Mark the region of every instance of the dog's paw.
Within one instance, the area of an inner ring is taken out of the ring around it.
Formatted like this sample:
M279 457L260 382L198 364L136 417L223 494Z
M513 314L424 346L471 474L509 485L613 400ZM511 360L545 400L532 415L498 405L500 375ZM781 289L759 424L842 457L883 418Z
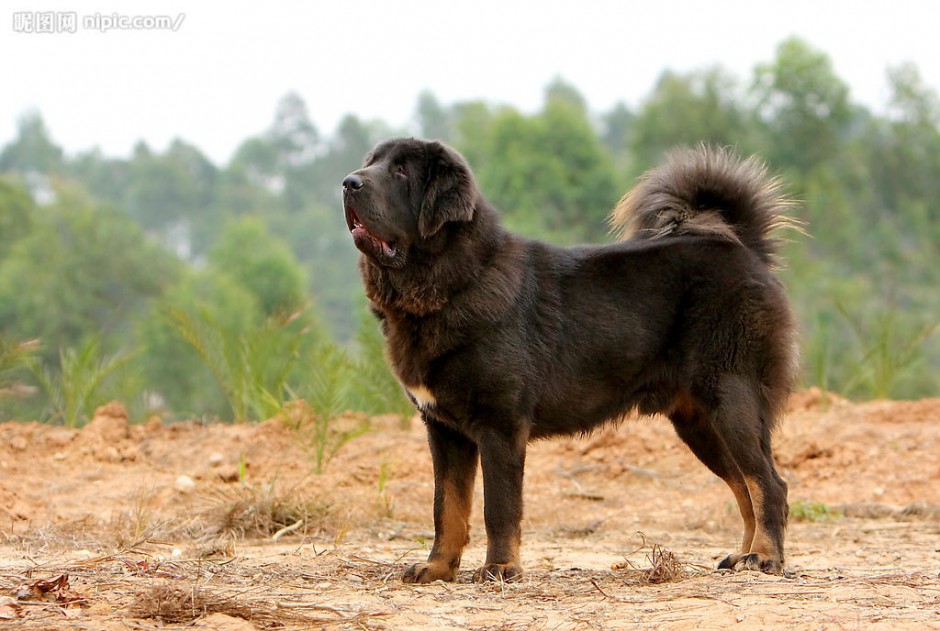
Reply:
M779 575L783 574L783 563L778 559L773 558L757 553L749 553L747 554L732 554L724 558L718 565L718 569L727 569L737 572L749 570L754 571L759 571L768 574Z
M456 569L444 563L432 563L415 564L408 567L403 574L402 579L403 583L429 583L437 580L441 580L451 582L455 580L456 576Z
M488 563L477 570L474 575L474 582L498 581L503 582L511 582L521 577L522 573L522 569L519 565L511 563Z

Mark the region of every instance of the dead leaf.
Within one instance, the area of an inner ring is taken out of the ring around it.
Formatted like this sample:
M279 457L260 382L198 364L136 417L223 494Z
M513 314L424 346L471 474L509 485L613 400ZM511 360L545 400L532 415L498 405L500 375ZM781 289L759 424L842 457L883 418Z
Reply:
M40 579L31 584L23 584L15 590L16 599L22 601L40 601L53 602L64 607L76 604L80 605L85 604L85 598L75 593L70 586L68 574L63 574L51 580Z
M22 608L16 601L17 600L9 596L0 597L0 620L10 620L17 619L20 615Z

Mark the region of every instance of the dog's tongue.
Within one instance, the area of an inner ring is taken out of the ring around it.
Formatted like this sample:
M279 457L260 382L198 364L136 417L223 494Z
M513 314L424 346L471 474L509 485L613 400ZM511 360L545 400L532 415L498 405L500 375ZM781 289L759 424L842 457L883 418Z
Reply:
M381 251L384 256L391 257L395 255L395 250L386 242L378 238L367 230L362 226L357 224L353 228L351 232L355 242L360 243L367 241L371 243L372 249L377 252Z

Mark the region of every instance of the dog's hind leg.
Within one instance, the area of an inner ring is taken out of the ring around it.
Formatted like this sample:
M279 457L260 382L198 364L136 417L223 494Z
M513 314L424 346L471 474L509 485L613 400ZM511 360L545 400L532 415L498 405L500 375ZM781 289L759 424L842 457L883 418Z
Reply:
M473 441L461 434L435 421L426 419L428 437L434 470L435 493L434 498L434 515L435 537L433 546L426 563L415 564L407 568L401 580L407 583L427 583L437 580L454 581L460 564L462 552L469 540L469 521L477 462L478 448Z
M749 550L739 555L731 555L722 561L719 567L737 570L749 569L778 574L783 571L784 553L784 540L788 514L787 485L778 473L774 464L771 443L772 421L761 408L759 393L746 380L734 377L728 377L723 380L719 402L716 411L714 427L744 480L753 511L754 531Z
M744 523L744 531L739 554L728 556L738 558L749 552L754 538L756 522L752 502L745 479L722 439L715 429L712 416L686 400L669 415L677 434L703 464L716 475L725 481L733 493Z
M728 568L736 570L751 569L776 574L782 573L784 560L784 539L788 516L787 485L777 472L770 452L769 443L762 442L760 453L742 450L734 455L741 468L754 511L755 529L750 549L747 554L731 555L722 561L718 568Z

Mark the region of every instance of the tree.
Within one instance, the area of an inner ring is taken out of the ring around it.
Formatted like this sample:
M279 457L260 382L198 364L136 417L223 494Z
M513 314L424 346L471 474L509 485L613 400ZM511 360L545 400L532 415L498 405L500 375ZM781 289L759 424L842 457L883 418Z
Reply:
M878 179L879 189L886 193L885 206L895 212L904 204L924 200L932 210L928 215L930 220L940 221L940 161L940 100L937 93L924 84L916 67L905 64L888 70L888 77L892 92L888 120L880 142L875 139L871 144L878 149L871 154L872 175Z
M792 167L802 174L808 173L814 166L835 156L838 152L852 114L848 99L848 87L834 72L831 61L827 55L816 50L799 38L790 38L778 46L776 59L772 63L757 65L752 90L756 105L755 111L768 136L765 145L772 161L780 167Z
M936 133L940 123L940 98L935 90L925 84L917 67L911 63L904 63L888 69L888 77L892 92L888 114L889 119L904 124L931 129Z
M53 143L42 117L38 111L30 111L19 117L17 137L0 152L0 171L15 171L25 174L34 173L50 175L62 172L64 165L62 149Z
M667 71L661 76L652 93L642 104L636 116L630 123L630 144L635 161L634 172L640 173L660 163L665 152L674 146L693 146L703 142L723 146L749 146L751 133L744 114L740 108L736 81L720 67L715 67L682 75Z
M416 115L421 135L424 139L435 139L449 143L451 135L451 125L450 114L430 91L425 90L419 95L416 110Z
M127 208L127 198L130 179L130 167L128 159L118 158L109 158L104 155L100 148L96 147L90 150L81 152L67 163L69 176L79 181L99 202L108 203L123 209Z
M128 179L127 194L123 201L126 209L145 229L159 236L164 243L182 257L187 258L193 255L193 224L212 209L216 185L217 170L197 148L175 139L164 155L156 154L143 142L138 143L128 166Z
M305 279L303 270L296 260L287 244L272 235L263 221L255 217L246 217L228 223L209 254L209 265L226 274L254 296L263 316L286 316L301 307L305 301Z
M582 100L572 89L556 81L547 93L543 111L533 116L525 116L512 109L501 110L493 119L486 144L488 154L482 161L478 174L483 191L503 210L510 223L532 235L547 230L566 241L603 236L606 232L606 216L619 194L611 158L589 121Z
M628 152L630 143L630 136L635 119L635 114L622 102L618 102L612 109L601 117L602 126L601 137L608 150L617 158L623 160Z
M310 119L306 104L298 94L291 92L281 98L276 109L274 122L264 136L275 151L278 170L284 172L301 167L312 162L319 150L320 136Z
M33 214L30 232L14 243L8 254L0 263L0 330L14 339L41 338L45 359L57 358L60 348L83 346L89 337L99 335L107 339L111 345L105 352L112 352L126 340L130 320L178 273L178 263L170 254L146 239L139 227L128 217L112 209L95 207L84 191L74 186L57 189L57 202Z
M564 104L574 112L587 120L588 114L588 106L583 96L575 86L565 81L560 77L557 76L546 86L544 99L546 104Z
M10 180L0 179L0 265L17 241L31 231L33 218L36 212L35 204L27 191L15 184Z
M228 405L217 381L208 367L202 362L194 349L174 328L171 318L172 311L192 314L212 322L220 331L244 331L259 326L262 319L257 300L250 291L224 272L213 268L203 270L187 270L176 283L172 284L146 314L137 320L135 334L145 352L141 353L140 362L145 382L151 394L175 415L195 415L226 416Z
M491 154L492 149L489 145L493 127L499 114L484 101L478 100L458 103L452 107L454 123L453 128L452 142L461 152L473 168L481 169ZM504 111L509 111L507 107Z

